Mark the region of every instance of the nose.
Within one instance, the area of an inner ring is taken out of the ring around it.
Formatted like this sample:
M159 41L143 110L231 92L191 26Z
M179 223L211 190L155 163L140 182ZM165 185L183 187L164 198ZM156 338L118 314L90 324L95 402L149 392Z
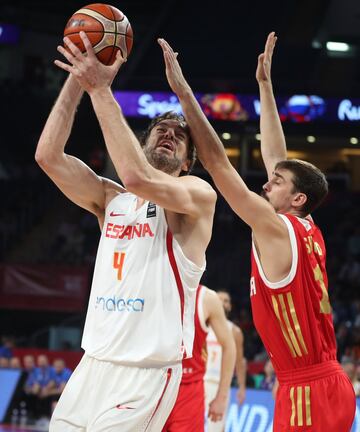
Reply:
M269 192L271 188L270 182L269 181L267 182L262 186L264 187L262 187L265 192Z
M172 128L168 128L164 134L164 137L172 139L173 137L174 139L175 134L173 129Z

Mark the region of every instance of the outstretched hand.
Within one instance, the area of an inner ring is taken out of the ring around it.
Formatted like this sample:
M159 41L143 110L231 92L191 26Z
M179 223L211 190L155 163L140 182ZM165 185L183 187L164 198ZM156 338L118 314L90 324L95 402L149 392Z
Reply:
M271 69L272 57L277 38L275 35L275 32L271 32L268 36L265 46L264 52L259 55L258 59L258 63L256 73L256 78L259 84L262 82L267 82L271 83Z
M68 49L61 46L57 47L58 51L65 57L70 64L65 63L59 60L55 60L55 64L59 67L72 74L77 80L83 89L89 93L98 89L110 87L114 78L122 65L126 61L121 55L120 51L118 51L115 62L110 66L106 66L99 61L96 56L93 48L85 32L80 32L80 36L84 44L86 52L82 54L78 47L67 37L64 38L64 42Z
M166 76L169 84L173 92L179 97L185 92L190 89L188 84L183 75L181 68L177 59L178 53L174 52L168 42L163 39L158 39L158 42L162 49L164 57L166 72Z

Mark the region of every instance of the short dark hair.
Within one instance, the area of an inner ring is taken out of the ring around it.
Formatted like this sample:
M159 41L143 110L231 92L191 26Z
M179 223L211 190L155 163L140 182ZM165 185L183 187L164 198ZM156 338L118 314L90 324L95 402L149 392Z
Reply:
M194 144L192 138L189 127L183 115L182 114L178 114L172 111L169 111L164 113L153 118L146 130L140 135L139 140L142 147L145 146L149 136L153 128L162 121L167 120L173 120L177 121L187 134L188 138L188 151L187 158L190 162L188 171L183 171L179 174L182 175L189 174L193 167L196 161L196 149Z
M275 169L285 169L291 172L294 175L292 180L294 187L293 192L299 192L303 193L307 196L307 200L301 209L302 216L305 216L309 214L319 207L326 197L328 193L328 183L324 174L322 171L312 164L306 161L295 159L290 159L288 160L281 161L276 164Z

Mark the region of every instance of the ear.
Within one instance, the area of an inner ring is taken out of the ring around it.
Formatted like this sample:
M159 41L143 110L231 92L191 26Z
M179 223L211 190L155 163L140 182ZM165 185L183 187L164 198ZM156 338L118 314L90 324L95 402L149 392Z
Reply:
M307 198L306 194L299 192L297 193L296 193L292 200L292 206L295 208L299 209L307 202Z
M186 159L181 166L181 171L186 172L190 171L189 170L189 168L191 163L189 159Z

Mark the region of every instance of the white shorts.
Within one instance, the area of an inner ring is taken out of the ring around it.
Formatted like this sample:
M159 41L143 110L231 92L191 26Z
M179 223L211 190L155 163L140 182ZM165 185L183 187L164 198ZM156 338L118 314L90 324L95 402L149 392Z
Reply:
M178 364L163 368L143 368L122 366L111 362L100 361L84 355L68 382L54 411L50 424L49 432L151 432L160 432L175 403L182 375L182 365Z
M223 432L225 429L226 415L228 407L229 397L227 400L227 404L225 413L222 420L215 422L211 421L208 417L208 411L209 405L215 398L218 390L219 384L214 382L208 381L204 381L205 391L205 420L206 424L205 429L208 432Z

